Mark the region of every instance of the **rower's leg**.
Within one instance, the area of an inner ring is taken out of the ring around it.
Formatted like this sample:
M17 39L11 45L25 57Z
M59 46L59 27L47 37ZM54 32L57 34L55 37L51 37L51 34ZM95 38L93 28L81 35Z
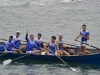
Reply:
M60 55L61 56L65 55L64 54L61 50Z
M46 54L47 51L44 47L43 49L42 47L41 52L45 52Z
M70 56L70 54L64 50L63 49L63 54L69 56Z
M86 55L86 46L82 46L83 48L82 47L83 51L82 49L84 55Z
M59 50L57 54L59 55L57 56L62 56L63 54L63 52Z
M21 54L24 53L20 50L15 50L16 52Z
M40 55L40 51L39 50L35 50L33 51L37 54L35 55Z
M13 54L14 53L18 53L17 50L14 50Z
M27 48L26 47L26 45L22 45L21 47L20 45L20 50Z
M83 46L80 47L81 51L82 53L83 51Z
M91 54L91 52L87 50L86 49L86 53Z

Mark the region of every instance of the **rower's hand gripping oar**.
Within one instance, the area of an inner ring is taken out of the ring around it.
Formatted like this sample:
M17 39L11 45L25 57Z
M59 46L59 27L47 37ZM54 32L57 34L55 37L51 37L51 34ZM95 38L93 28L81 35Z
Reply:
M62 59L57 55L54 53L50 50L48 51L52 52L55 56L57 56L57 58L58 58L66 65L73 71L75 71L77 70L73 68L69 65Z
M32 54L28 54L23 56L10 60L12 59L4 60L3 63L4 66L9 64L13 61L24 57L31 55Z
M81 42L78 40L75 41L88 45L86 46L89 46L95 48L99 50L100 50L100 48L96 47L86 43Z

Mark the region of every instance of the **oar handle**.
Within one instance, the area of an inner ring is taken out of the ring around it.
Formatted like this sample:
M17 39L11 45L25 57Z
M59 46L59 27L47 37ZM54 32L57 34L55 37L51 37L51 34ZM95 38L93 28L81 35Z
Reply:
M86 46L89 46L95 48L99 50L100 50L100 48L96 47L86 43L81 42L78 40L75 41L88 45Z

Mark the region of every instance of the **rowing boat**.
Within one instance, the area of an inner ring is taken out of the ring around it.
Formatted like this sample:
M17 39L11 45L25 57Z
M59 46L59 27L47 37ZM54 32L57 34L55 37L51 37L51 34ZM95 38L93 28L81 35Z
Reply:
M82 53L80 49L81 48L76 48L68 49L66 48L64 49L68 51L72 54L81 54L77 56L61 56L61 57L65 62L72 63L88 64L95 65L100 65L100 51L96 49L87 49L91 52L93 53L91 54L83 56L85 55L81 55ZM40 60L41 61L40 64L42 62L47 63L45 62L49 63L47 62L56 63L60 63L61 62L56 56L44 55L37 55L29 54L31 55L21 58L20 60L27 62L34 61L32 62L37 61L38 61L38 64ZM2 56L0 56L0 60L3 59L1 60L9 59L13 59L26 55L26 53L20 54L6 53L8 54L6 54ZM0 55L4 54L4 52L0 52Z
M88 64L96 65L100 65L100 54L91 54L93 55L89 55L83 56L84 55L80 56L62 56L61 58L65 61L71 63L75 63ZM43 55L31 55L33 54L30 55L26 57L22 58L22 60L26 61L43 61L45 63L46 62L50 62L54 63L57 62L57 63L61 61L55 56ZM0 59L12 59L23 56L23 55L27 55L25 54L18 54L8 53L8 54L1 56L0 57ZM4 53L0 53L0 56L2 54ZM40 63L41 63L42 62L40 62Z

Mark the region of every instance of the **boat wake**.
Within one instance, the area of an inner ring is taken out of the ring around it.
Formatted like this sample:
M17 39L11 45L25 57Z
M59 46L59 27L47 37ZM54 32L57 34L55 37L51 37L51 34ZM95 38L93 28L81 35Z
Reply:
M64 2L78 2L82 0L27 0L29 1L25 0L0 0L0 6L15 6L28 4L31 5L50 5Z

